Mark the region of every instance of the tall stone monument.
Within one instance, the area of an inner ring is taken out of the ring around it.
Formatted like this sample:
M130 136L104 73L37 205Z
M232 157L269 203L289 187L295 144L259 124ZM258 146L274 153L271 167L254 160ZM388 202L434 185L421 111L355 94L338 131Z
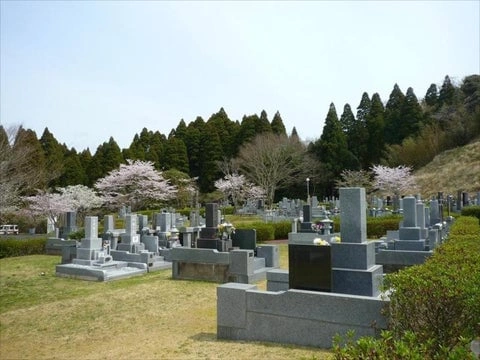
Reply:
M341 210L340 214L341 218L341 225L340 229L341 243L331 243L332 281L332 292L347 294L369 296L379 296L381 292L380 287L382 283L383 273L383 266L375 264L375 243L367 241L366 220L366 200L364 188L353 187L351 188L340 188L340 194Z

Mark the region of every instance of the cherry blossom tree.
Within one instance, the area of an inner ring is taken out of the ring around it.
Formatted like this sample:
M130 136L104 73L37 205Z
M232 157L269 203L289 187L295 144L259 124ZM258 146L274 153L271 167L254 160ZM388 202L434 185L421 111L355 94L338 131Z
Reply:
M137 210L143 207L159 204L174 197L177 191L176 187L172 185L163 177L162 172L155 170L153 162L137 160L127 160L127 164L121 164L119 168L110 172L107 176L98 180L95 184L95 188L99 191L106 203L115 208L125 204L131 205L132 210Z
M365 170L358 170L358 171L345 169L341 173L341 179L335 181L336 188L347 187L364 187L367 193L371 192L372 182L371 177L371 173Z
M59 193L52 193L45 191L40 191L37 195L25 197L22 199L28 204L27 208L32 217L39 216L46 216L51 222L55 228L59 228L59 223L60 215L69 211L74 211L71 200L67 197Z
M98 196L94 190L86 186L82 185L74 185L72 186L68 186L64 188L59 188L58 190L64 200L68 203L72 210L77 212L82 218L85 216L87 211L91 209L98 208L103 204L104 200L99 196Z
M88 210L100 207L103 203L103 199L96 194L94 190L83 185L76 185L63 188L59 188L56 192L39 191L38 195L25 197L23 199L27 204L26 210L32 218L43 216L48 217L55 227L58 227L58 223L61 215L69 211L76 211L82 218Z
M236 173L225 175L223 179L215 180L215 187L219 190L224 194L225 198L231 198L235 208L236 208L239 203L244 201L248 199L257 199L265 197L265 192L259 187L252 183L247 180L244 175L240 175Z
M412 169L410 167L401 165L397 167L392 168L381 165L376 165L371 168L374 174L374 187L388 194L392 194L398 197L402 192L415 190L416 186L415 177L411 173Z

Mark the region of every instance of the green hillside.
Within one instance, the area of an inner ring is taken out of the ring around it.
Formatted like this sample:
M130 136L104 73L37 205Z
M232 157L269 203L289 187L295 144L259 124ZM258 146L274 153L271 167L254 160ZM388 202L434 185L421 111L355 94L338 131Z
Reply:
M436 195L438 191L443 191L445 195L449 194L456 195L458 190L466 191L473 195L480 190L480 138L475 141L463 147L459 147L444 152L436 156L430 163L418 170L415 174L419 191L424 198Z

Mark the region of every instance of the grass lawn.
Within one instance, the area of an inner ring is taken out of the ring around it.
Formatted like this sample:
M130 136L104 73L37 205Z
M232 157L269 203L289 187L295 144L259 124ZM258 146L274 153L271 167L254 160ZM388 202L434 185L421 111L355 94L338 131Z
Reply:
M129 359L331 359L332 353L320 349L268 343L216 340L216 283L176 280L171 280L171 270L164 270L133 278L103 283L55 277L55 265L61 261L59 256L35 255L0 260L0 359L104 359L108 358ZM287 245L281 245L281 267L287 267ZM265 289L265 282L257 284L259 288Z

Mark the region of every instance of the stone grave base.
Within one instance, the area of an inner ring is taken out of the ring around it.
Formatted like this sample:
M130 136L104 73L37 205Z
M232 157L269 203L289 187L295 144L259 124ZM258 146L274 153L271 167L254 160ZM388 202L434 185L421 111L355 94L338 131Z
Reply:
M423 264L427 258L431 256L434 252L430 251L391 250L380 249L375 257L376 264L383 265L385 273L389 273L410 266Z
M76 264L64 264L56 266L56 276L93 281L107 281L121 279L139 275L147 274L147 265L142 263L131 263L116 261L112 261L105 264L84 265Z
M355 338L366 336L378 336L381 330L387 328L386 318L382 314L382 309L388 305L388 300L384 300L380 297L372 297L291 289L287 291L259 291L255 285L229 283L217 286L217 339L252 341L262 341L325 348L332 348L332 338L337 334L344 335L350 330L355 330ZM282 276L280 271L277 275Z
M65 240L61 238L48 238L46 244L45 248L47 256L48 255L62 255L62 251L64 247L76 247L79 243L75 240Z
M279 255L278 246L272 245L265 245L257 248L257 253L264 257L254 257L254 250L233 250L229 252L220 252L215 249L172 248L169 253L169 260L172 261L172 277L175 279L199 280L223 283L230 282L247 283L245 284L254 283L266 279L266 272L278 266L279 262Z

